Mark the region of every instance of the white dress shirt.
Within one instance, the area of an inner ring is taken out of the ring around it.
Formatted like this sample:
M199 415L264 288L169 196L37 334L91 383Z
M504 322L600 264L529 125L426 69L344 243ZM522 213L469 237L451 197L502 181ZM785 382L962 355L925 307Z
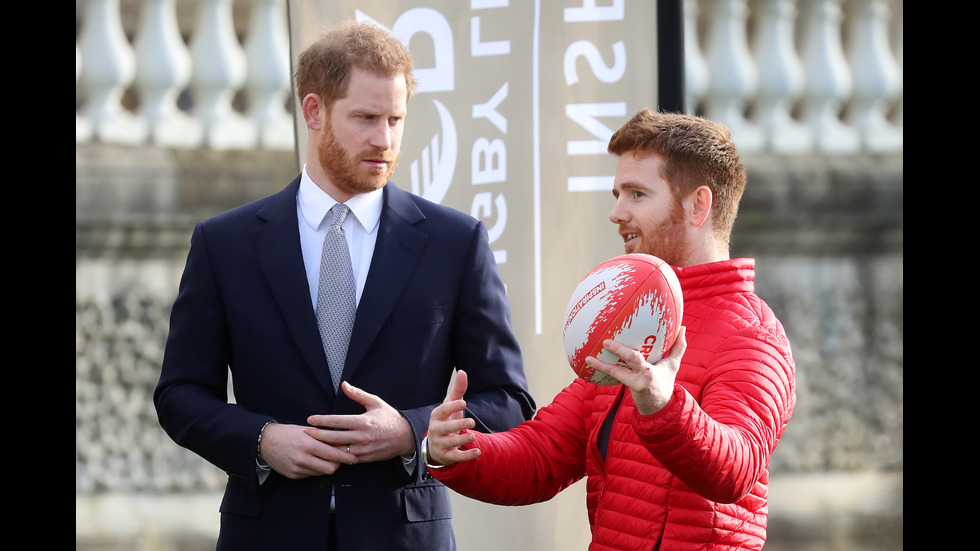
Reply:
M316 310L320 263L323 240L327 232L328 224L325 220L327 214L337 202L311 180L304 165L297 197L297 212L299 223L299 231L304 263L307 275L312 307ZM356 299L359 304L371 263L377 238L383 200L383 189L353 196L346 203L353 216L348 216L342 224L350 253L353 273L356 284Z

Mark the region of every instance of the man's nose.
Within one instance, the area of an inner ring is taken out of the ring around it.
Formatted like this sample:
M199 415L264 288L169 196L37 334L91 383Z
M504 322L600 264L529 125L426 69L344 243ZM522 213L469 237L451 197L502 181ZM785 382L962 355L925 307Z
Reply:
M370 144L380 150L385 151L391 149L393 142L393 130L389 126L385 120L381 120L372 130Z
M612 209L609 214L609 220L616 224L621 224L627 222L629 219L628 211L622 206L620 201L617 199L614 204Z

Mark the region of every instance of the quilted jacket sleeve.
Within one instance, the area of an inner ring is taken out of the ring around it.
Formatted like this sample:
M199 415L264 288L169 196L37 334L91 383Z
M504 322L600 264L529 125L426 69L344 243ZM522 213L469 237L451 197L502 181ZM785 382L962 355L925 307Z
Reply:
M773 318L760 324L742 328L720 341L707 362L700 404L681 385L676 385L672 399L664 409L650 416L638 416L633 428L641 441L663 465L700 495L715 502L734 503L748 494L756 482L763 479L772 453L787 424L795 404L794 366L788 341L779 322Z
M584 383L577 380L558 394L552 403L540 409L533 419L505 432L491 434L477 433L477 440L466 448L480 447L482 453L476 460L452 464L444 468L431 470L433 476L457 492L477 500L502 505L524 505L546 501L584 476L586 433L582 412L585 389Z

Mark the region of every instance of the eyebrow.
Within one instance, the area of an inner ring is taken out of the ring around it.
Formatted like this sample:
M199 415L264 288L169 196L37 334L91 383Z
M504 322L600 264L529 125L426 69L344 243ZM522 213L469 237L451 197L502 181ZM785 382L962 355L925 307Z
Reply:
M650 189L648 187L636 182L630 180L619 184L619 191L630 191L637 190L646 191ZM614 195L617 191L617 186L614 181L613 190Z
M367 107L357 107L349 110L349 116L357 116L368 115L376 117L382 116L382 111L386 111L384 109L378 110ZM395 112L388 115L390 117L406 118L407 110L403 111Z

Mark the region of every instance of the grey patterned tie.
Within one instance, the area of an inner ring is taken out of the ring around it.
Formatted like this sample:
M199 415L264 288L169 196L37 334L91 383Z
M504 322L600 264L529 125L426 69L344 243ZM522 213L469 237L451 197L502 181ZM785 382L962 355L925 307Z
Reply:
M351 210L345 205L339 202L330 210L331 220L323 243L318 288L316 315L320 334L335 390L339 387L346 356L356 309L355 285L347 243L341 225Z

